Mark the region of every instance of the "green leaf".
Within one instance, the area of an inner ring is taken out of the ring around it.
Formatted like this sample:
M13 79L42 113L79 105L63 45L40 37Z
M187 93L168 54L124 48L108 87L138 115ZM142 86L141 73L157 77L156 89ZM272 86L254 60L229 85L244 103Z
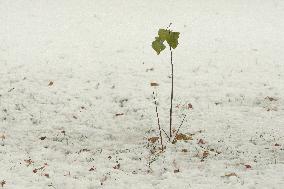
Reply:
M167 42L171 48L175 49L178 45L179 44L178 42L179 34L181 33L177 32L170 32L169 35L166 40L167 40Z
M158 34L160 39L162 39L164 41L168 39L169 37L170 31L168 30L163 29L159 29Z
M166 47L163 43L165 41L163 40L159 37L155 37L155 41L152 42L152 47L157 53L158 56L162 50L163 51Z
M159 29L158 34L160 39L164 41L166 40L170 47L174 49L178 46L179 43L178 42L179 34L181 33L177 32L173 32L169 30L163 29Z

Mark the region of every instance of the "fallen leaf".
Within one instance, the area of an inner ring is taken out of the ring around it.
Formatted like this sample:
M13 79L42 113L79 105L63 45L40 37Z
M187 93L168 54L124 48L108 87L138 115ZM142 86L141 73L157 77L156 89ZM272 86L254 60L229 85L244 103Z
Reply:
M124 115L124 113L116 113L115 116L120 116Z
M93 167L88 170L90 171L94 171L96 169Z
M188 104L188 109L193 109L193 107L191 103Z
M192 136L181 133L180 133L176 135L175 138L177 140L182 140L187 141L188 140L192 140Z
M103 184L107 179L108 177L105 175L100 179L101 185L103 185Z
M203 139L199 139L198 144L205 144L206 143Z
M118 163L117 165L112 168L116 169L119 169L120 168L120 164Z
M204 151L202 155L202 158L204 158L208 157L209 153L209 151Z
M50 81L48 85L49 86L51 86L55 83L52 81Z
M247 169L251 169L253 167L250 165L246 164L244 165Z
M281 145L277 143L276 142L274 146L281 146Z
M7 91L10 92L14 90L15 88L14 87L10 89Z
M78 153L84 152L88 152L92 150L86 149L80 149Z
M153 86L159 86L159 84L155 82L151 82L150 85Z
M274 107L270 108L265 109L268 111L277 111L277 107Z
M267 97L264 98L270 101L277 101L279 99L275 99L277 98L267 96Z
M70 172L69 170L67 174L64 174L64 176L70 176L71 175Z
M221 177L232 177L233 176L237 177L239 176L235 173L227 173L229 174L224 174L226 175Z
M46 163L44 163L44 166L37 168L36 168L32 171L35 173L37 173L38 170L44 170L45 168L45 166L49 165Z
M24 160L25 164L26 162L28 167L30 165L35 162L30 159L27 160Z
M173 171L175 172L173 173L176 173L181 172L179 171L181 170L177 169Z
M147 67L146 72L151 71L155 70L153 69L155 68L148 68Z
M188 150L186 149L182 149L182 152L188 152Z
M4 140L6 138L4 134L0 134L0 139Z
M48 173L45 173L44 175L45 177L50 178Z
M159 137L150 137L152 138L148 138L148 141L152 143L155 143L158 139L159 141Z
M46 138L46 136L42 136L44 137L40 137L40 140L45 140Z
M0 186L3 188L6 183L5 179L4 181L3 179L0 183Z

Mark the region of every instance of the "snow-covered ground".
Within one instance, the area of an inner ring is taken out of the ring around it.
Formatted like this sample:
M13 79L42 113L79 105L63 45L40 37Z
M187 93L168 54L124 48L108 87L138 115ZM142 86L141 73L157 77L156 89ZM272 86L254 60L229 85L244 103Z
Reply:
M60 189L85 188L89 189L104 188L139 188L143 189L174 188L212 189L217 188L284 189L284 20L284 0L278 0L142 0L115 0L111 1L87 0L76 1L72 0L0 0L0 188L14 189L27 188L51 188ZM166 147L165 153L159 153L159 142L151 143L148 139L158 136L156 114L152 94L153 90L158 94L158 108L163 129L168 132L170 96L170 68L168 48L158 56L151 47L151 42L157 34L158 29L167 27L171 21L173 30L180 32L179 46L174 50L175 82L173 126L177 129L184 114L187 114L186 120L180 131L193 139L186 141L179 140L176 144L165 143ZM156 82L160 85L154 88L150 86L150 82ZM188 104L192 104L192 108L186 109Z

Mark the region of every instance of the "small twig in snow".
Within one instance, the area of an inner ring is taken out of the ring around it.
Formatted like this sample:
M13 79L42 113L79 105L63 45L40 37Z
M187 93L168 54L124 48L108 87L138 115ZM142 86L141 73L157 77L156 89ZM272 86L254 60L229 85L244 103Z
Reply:
M156 99L154 91L153 90L153 95L155 106L156 113L158 126L159 130L160 139L161 143L161 150L164 151L163 141L162 136L161 128L159 119L158 108Z
M177 131L175 136L177 136L177 134L178 134L180 129L182 126L185 119L187 115L185 114L181 123Z

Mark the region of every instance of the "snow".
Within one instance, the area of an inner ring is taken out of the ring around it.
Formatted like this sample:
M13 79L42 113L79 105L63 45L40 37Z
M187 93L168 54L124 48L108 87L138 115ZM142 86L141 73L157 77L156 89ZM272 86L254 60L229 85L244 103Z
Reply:
M164 1L136 0L107 1L89 0L76 1L72 0L51 1L45 0L26 0L8 1L0 0L0 188L54 188L59 189L70 188L205 188L240 188L259 189L270 188L279 189L284 188L284 73L284 21L284 1L280 0L265 1L261 0L217 0L213 1L197 0ZM173 30L181 33L178 47L173 51L174 71L174 97L173 126L177 129L184 115L188 115L180 132L191 136L193 140L181 141L171 145L164 135L165 152L158 153L159 142L152 144L148 139L159 135L152 93L156 92L158 99L158 107L162 128L168 133L170 98L170 54L168 48L158 56L151 47L151 42L157 34L158 29L167 27L171 21ZM150 86L150 82L156 82L160 85L154 88ZM186 108L189 103L193 106L192 110Z

